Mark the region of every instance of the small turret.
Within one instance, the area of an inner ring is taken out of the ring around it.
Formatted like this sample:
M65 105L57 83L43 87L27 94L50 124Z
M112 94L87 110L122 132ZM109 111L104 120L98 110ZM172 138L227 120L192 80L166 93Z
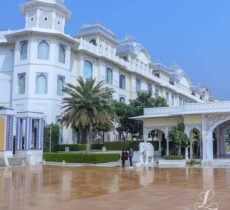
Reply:
M25 27L27 29L38 29L55 31L59 32L64 33L65 27L65 22L70 18L71 14L71 12L66 8L64 4L64 0L29 0L25 3L21 4L20 8L22 13L22 14L26 16Z

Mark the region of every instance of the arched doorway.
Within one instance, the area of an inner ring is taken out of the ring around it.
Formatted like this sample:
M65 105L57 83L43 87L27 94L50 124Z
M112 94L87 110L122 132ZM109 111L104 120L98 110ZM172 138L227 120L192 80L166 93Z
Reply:
M213 154L215 158L223 158L230 157L230 143L229 145L230 139L230 120L227 121L222 123L215 127L214 131L213 132Z
M191 140L190 149L190 158L193 159L202 158L202 148L201 133L199 129L195 128L193 128L190 133L190 142Z
M165 134L162 130L156 129L154 129L150 131L148 135L148 141L153 141L158 142L158 147L154 149L156 150L154 151L158 151L160 157L166 155L166 150L167 144L165 136Z

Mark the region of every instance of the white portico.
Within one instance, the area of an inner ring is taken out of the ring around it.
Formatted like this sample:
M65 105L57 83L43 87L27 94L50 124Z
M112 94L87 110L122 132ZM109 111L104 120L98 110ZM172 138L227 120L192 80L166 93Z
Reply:
M192 158L195 152L199 153L199 157L206 161L212 161L214 158L225 157L227 156L226 145L226 133L230 128L230 102L211 102L207 103L197 103L187 104L181 107L148 108L144 109L144 115L132 118L138 120L143 120L143 131L144 139L148 139L152 137L154 141L155 140L159 141L159 150L161 150L162 142L166 140L165 147L167 156L170 152L170 142L168 139L168 132L172 127L177 125L177 123L182 122L185 124L185 132L190 138L191 145L190 150L190 157Z

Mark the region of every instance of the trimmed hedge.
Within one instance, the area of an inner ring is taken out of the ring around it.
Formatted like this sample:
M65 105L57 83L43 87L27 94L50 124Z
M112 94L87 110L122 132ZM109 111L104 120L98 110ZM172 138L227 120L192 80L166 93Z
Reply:
M123 148L127 150L129 147L130 146L136 151L140 150L139 149L139 141L120 141L116 142L106 142L103 144L92 144L91 147L92 150L102 150L102 147L105 146L107 150L117 151L121 151ZM69 147L70 149L70 151L79 151L86 150L86 145L84 144L72 144L70 145L58 145L55 149L55 151L65 151L65 147ZM157 151L159 147L159 143L156 141L151 141L148 143L152 143L154 147L154 150Z
M65 148L68 147L69 147L70 151L79 151L86 150L86 145L84 144L72 144L68 145L66 144L64 145L57 145L55 149L55 151L65 151ZM102 150L102 147L105 145L101 144L93 144L92 146L91 144L91 149L94 150Z
M105 142L104 144L107 150L112 150L116 151L119 150L119 151L123 149L128 149L129 145L130 146L136 151L140 150L139 149L139 143L141 142L137 141L127 141L123 142ZM154 150L157 151L159 147L159 143L155 141L151 141L148 143L152 143L153 147L154 145Z
M98 153L100 154L94 153L90 154L74 153L44 153L43 155L43 159L47 161L56 162L62 162L63 160L68 163L90 163L94 164L101 163L114 162L119 160L120 158L120 154L108 153Z
M167 155L169 156L164 156L164 159L167 160L182 160L185 158L183 156L171 155Z

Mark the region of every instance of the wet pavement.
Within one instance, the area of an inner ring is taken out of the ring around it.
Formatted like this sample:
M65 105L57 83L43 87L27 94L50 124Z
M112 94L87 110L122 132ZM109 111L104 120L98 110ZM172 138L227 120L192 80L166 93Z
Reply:
M100 210L180 210L209 209L207 208L194 208L197 203L208 206L212 209L218 203L218 210L230 210L230 169L196 168L183 168L179 169L159 168L151 168L123 169L118 167L112 168L88 167L79 167L75 168L67 167L43 166L26 167L0 169L0 210ZM215 194L212 199L211 192L207 193L209 189L213 189ZM200 192L206 192L207 202L205 200L205 195Z

